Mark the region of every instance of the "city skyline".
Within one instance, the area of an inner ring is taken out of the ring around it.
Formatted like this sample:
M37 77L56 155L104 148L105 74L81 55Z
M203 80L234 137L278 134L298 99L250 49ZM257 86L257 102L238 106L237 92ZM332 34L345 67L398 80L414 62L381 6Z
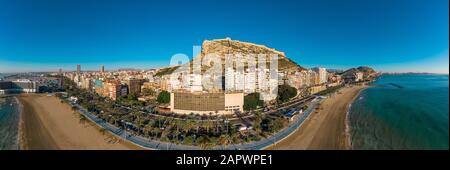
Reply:
M237 40L261 44L285 52L288 57L300 65L309 68L316 66L335 69L345 69L362 65L370 66L380 71L391 72L419 72L448 73L448 1L436 0L434 4L423 1L349 1L340 2L328 1L271 3L270 1L245 1L238 4L221 2L214 4L202 1L184 2L180 1L168 2L138 2L113 1L109 3L80 1L50 1L49 5L32 4L25 1L0 1L0 22L5 23L0 30L0 73L19 72L56 71L61 68L65 71L74 70L77 63L83 65L83 70L97 70L101 64L108 70L123 68L147 69L168 66L173 55L182 53L192 58L192 46L201 45L204 40L218 39L228 37Z

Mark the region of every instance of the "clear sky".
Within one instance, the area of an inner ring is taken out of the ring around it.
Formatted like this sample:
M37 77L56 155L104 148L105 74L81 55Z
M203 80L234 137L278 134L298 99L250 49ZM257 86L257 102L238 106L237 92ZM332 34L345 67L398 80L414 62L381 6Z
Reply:
M192 46L201 44L203 40L229 37L233 39L261 44L283 51L290 58L305 67L321 66L342 69L362 65L370 66L382 71L422 71L448 73L449 19L448 0L302 0L295 1L241 0L206 1L194 0L170 0L158 1L130 0L126 1L110 0L0 0L0 72L35 71L54 71L60 68L67 70L74 70L76 64L81 64L83 69L98 69L102 63L107 69L128 68L148 68L168 65L172 54L184 53L192 57Z

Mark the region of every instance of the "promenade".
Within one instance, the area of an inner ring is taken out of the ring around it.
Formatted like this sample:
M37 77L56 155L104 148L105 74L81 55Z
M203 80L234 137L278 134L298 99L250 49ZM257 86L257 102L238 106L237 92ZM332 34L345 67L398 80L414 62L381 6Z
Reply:
M147 149L164 150L197 150L201 149L200 147L187 145L176 144L168 142L164 142L148 139L140 136L136 136L132 135L124 130L117 127L99 118L93 114L88 111L80 105L69 102L71 106L76 107L80 112L84 116L101 127L124 140L128 141L134 144ZM261 150L266 148L270 146L287 137L294 132L315 109L320 101L320 99L315 99L308 105L308 109L303 112L303 114L299 115L286 127L279 132L267 138L257 141L241 144L235 144L224 146L218 146L211 148L217 150Z

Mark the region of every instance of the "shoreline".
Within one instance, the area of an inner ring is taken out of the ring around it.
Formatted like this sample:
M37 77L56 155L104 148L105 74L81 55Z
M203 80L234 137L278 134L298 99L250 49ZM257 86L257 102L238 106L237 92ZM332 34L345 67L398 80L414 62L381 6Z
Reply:
M351 139L350 128L348 122L349 109L351 108L351 105L363 90L370 86L367 85L352 85L354 86L345 87L334 93L328 95L327 99L321 102L317 109L311 113L311 114L300 127L286 138L282 140L277 144L268 148L268 149L289 150L296 150L311 149L315 150L328 149L334 150L339 149L350 149L351 141L348 139Z
M23 99L33 94L22 94L17 97L20 102L20 105L24 108L21 110L21 114L19 122L21 123L19 131L20 137L20 150L53 150L58 149L57 145L56 145L54 140L49 133L47 128L44 127L44 123L41 120L38 115L39 114L29 101Z
M349 105L348 106L345 118L345 130L346 142L346 146L347 150L351 150L353 148L352 146L351 131L350 118L350 114L351 108L353 104L359 97L361 93L362 92L371 86L369 85L363 85L364 87L357 92L357 93L351 101Z
M118 150L143 149L139 147L122 140L120 140L107 132L101 132L97 126L88 120L82 121L79 118L79 114L72 111L67 103L62 103L57 97L40 94L22 94L17 96L21 110L20 109L19 130L19 150L51 150L55 149L72 150Z
M0 99L4 100L6 103L2 103L2 105L4 104L6 108L2 107L0 111L2 111L1 123L5 123L0 125L3 128L1 134L6 133L4 137L0 142L0 150L4 149L7 150L18 150L20 147L20 138L19 134L20 130L20 113L22 108L19 101L17 99L15 94L7 94L9 95L0 94ZM6 111L7 115L3 115L3 109L7 110L12 108L11 113L7 112Z
M24 124L23 117L23 105L15 95L14 98L18 106L18 112L19 116L18 125L18 131L17 138L18 146L18 150L24 150L26 145L25 141L25 137L23 133Z

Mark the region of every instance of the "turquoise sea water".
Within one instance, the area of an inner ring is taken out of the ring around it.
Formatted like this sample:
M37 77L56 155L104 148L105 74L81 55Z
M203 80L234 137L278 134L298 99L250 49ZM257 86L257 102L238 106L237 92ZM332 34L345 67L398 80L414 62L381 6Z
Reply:
M19 116L18 109L16 101L13 97L0 97L0 150L9 150L18 149L18 138L17 140L18 134L18 128Z
M449 149L449 84L448 75L414 74L402 74L398 75L384 75L374 82L374 86L363 91L358 97L352 105L350 111L350 123L353 149Z

